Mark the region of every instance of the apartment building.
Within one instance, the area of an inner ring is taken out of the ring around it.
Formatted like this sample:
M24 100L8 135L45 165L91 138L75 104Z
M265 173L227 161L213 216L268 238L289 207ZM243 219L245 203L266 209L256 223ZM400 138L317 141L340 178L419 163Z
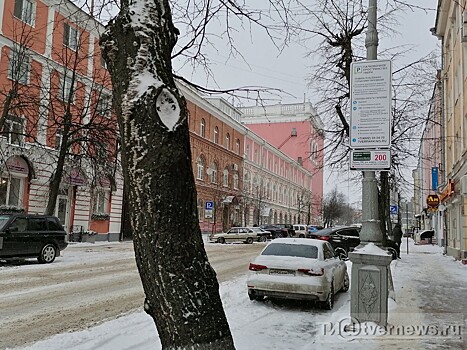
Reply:
M0 108L2 112L0 146L1 182L0 187L0 205L2 210L24 210L30 213L43 213L48 204L51 180L58 174L62 172L55 209L55 213L68 231L76 230L95 231L104 239L109 238L109 233L118 236L120 229L122 193L122 181L117 170L115 149L116 145L115 137L116 119L110 110L111 85L109 75L101 58L98 41L104 27L70 2L18 0L5 0L0 2Z
M467 109L467 100L466 96L467 82L467 0L454 1L444 0L439 0L435 25L432 32L441 40L442 54L442 69L441 73L442 85L442 101L441 105L443 121L444 165L444 177L439 187L438 191L444 214L445 240L447 254L462 259L467 259Z
M275 148L292 159L292 167L286 177L288 181L298 182L310 192L306 195L300 194L300 191L292 190L290 203L301 213L304 202L310 202L310 208L309 222L305 222L303 216L299 216L301 223L321 224L321 206L323 194L323 170L324 158L323 153L324 141L323 124L311 103L305 102L303 103L242 107L242 123L252 131L268 142ZM278 165L281 173L286 171L285 167ZM298 217L292 216L293 223L298 223ZM300 198L309 196L306 200ZM277 166L273 160L273 166Z
M430 103L428 118L422 135L418 157L417 168L413 171L414 185L414 214L416 221L416 227L421 230L428 229L435 229L438 244L444 245L444 214L443 210L430 208L427 204L427 198L431 195L437 195L439 186L443 186L444 173L443 156L443 139L442 135L443 131L442 108L441 110L442 85L439 72L437 82L434 87Z

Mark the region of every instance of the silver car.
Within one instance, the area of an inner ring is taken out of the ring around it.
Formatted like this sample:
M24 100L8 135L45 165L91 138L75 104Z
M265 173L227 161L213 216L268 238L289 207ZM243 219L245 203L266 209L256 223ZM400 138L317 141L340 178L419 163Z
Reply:
M273 241L266 246L259 256L252 261L249 266L250 274L247 281L248 293L250 300L262 300L266 297L275 298L319 301L323 307L330 310L333 306L335 294L339 291L348 291L350 284L346 264L335 256L332 246L328 242L320 240L300 238L280 238Z
M219 243L236 242L243 242L248 244L252 244L253 242L258 241L258 235L255 231L250 228L246 227L233 227L225 233L221 233L215 234L210 236L210 241Z

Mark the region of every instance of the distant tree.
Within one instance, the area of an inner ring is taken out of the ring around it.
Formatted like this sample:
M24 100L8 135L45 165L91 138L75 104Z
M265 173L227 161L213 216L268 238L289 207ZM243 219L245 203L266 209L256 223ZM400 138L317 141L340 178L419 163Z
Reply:
M322 210L323 214L323 223L325 227L330 227L340 218L341 218L345 211L346 205L345 197L343 193L339 192L336 187L324 197Z

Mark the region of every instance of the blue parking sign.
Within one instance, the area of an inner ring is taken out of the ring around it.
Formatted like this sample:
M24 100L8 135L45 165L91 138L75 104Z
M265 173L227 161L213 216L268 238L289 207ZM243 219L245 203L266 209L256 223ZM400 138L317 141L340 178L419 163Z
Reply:
M390 214L398 214L398 206L396 205L390 205Z
M205 204L205 209L208 210L212 210L214 207L214 202L212 201L206 201Z

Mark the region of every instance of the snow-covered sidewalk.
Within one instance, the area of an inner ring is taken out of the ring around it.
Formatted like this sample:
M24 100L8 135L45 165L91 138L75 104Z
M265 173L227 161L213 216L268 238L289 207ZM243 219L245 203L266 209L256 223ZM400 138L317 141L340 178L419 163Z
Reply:
M246 288L246 274L238 279L221 284L221 295L234 338L238 350L258 350L275 349L279 350L348 349L467 349L466 322L467 298L467 267L449 257L442 256L442 249L436 246L414 246L413 241L409 239L409 254L406 253L406 241L404 237L400 260L392 262L391 267L395 286L396 302L390 300L388 327L383 329L369 323L359 333L339 332L339 325L349 324L350 304L350 293L339 293L333 311L324 311L311 304L284 302L253 302L248 299ZM95 350L156 350L161 348L155 327L151 318L141 311L115 319L81 332L61 334L23 349L32 350ZM349 273L351 267L348 261Z

